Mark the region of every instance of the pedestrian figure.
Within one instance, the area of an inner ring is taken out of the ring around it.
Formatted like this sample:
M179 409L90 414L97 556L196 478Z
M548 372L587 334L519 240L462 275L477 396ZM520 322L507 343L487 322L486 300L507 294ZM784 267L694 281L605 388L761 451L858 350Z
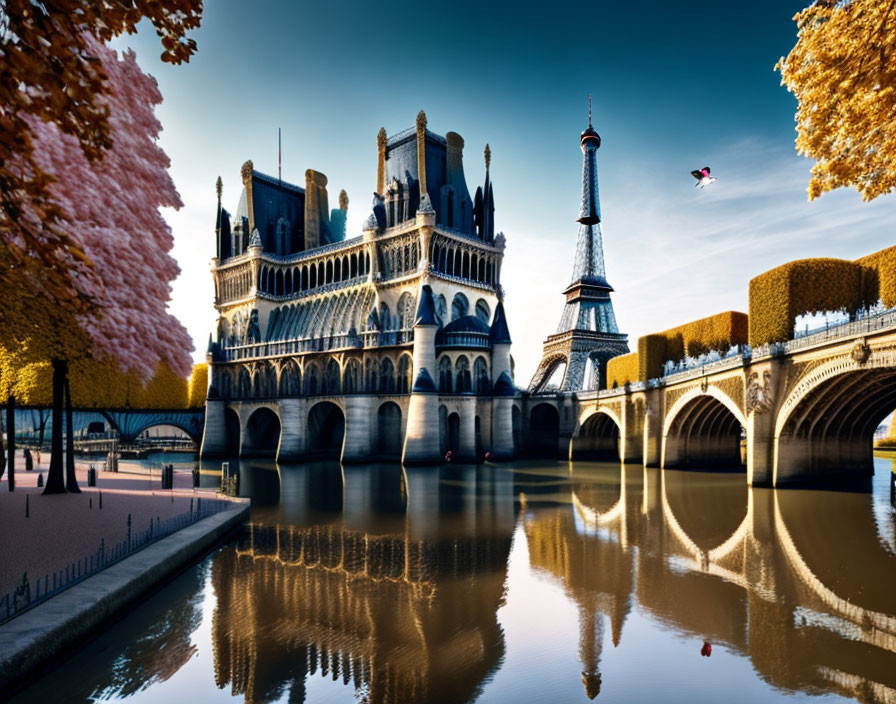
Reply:
M710 643L705 640L701 649L701 656L710 657L712 652L712 647Z
M450 464L452 457L452 453L449 449L449 451L447 451L445 457L445 461Z
M29 448L24 448L25 470L28 471L33 471L34 466L33 461L33 457L31 452Z

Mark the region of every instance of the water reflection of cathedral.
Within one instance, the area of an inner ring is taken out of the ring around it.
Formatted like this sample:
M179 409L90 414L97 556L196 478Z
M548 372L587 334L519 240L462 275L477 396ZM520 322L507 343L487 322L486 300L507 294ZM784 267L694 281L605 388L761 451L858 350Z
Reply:
M473 479L471 489L440 490L424 477L408 477L408 499L405 514L379 521L360 496L346 496L346 504L329 524L303 526L285 525L253 525L234 550L224 550L215 557L211 571L216 600L213 625L216 683L251 702L274 701L288 691L290 703L305 701L306 678L319 674L351 685L370 702L462 702L474 699L485 677L497 667L504 653L504 639L495 614L502 600L514 522L512 495L496 496L495 485Z

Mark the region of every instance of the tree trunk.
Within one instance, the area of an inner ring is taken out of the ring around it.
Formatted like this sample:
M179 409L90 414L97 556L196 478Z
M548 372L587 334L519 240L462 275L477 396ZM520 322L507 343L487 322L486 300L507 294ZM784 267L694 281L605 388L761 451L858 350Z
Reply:
M67 376L67 364L64 360L54 359L52 363L53 371L53 400L51 436L51 451L50 464L44 494L66 493L63 466L63 411L65 380Z
M8 478L8 491L14 491L15 485L14 470L15 448L15 399L14 395L10 394L7 400L6 416L7 426L7 456Z
M65 411L67 431L66 446L66 489L72 493L81 493L76 479L74 454L72 408L69 379L67 375L64 382L65 394Z

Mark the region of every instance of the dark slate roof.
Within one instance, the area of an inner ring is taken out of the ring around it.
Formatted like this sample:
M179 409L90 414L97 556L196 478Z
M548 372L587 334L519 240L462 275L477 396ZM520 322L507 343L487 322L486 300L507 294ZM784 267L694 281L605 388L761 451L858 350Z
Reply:
M452 333L473 332L489 334L490 330L488 325L475 315L468 315L459 318L451 322L439 331L442 333Z
M290 224L290 232L289 254L304 250L304 223L305 189L254 170L252 173L253 209L254 224L261 237L263 249L270 252L276 251L275 240L275 230L278 219L283 216ZM237 217L248 217L248 204L244 189L237 212Z
M434 300L431 286L425 284L422 288L418 304L414 326L431 325L438 326L438 319L436 314Z
M499 377L494 386L494 396L514 396L516 393L513 383L508 372L504 371Z
M423 393L436 392L437 390L433 380L427 369L425 367L421 367L413 386L412 391L416 393Z
M503 302L499 301L495 311L494 318L490 330L490 341L492 345L497 344L508 344L512 342L507 323L504 309Z

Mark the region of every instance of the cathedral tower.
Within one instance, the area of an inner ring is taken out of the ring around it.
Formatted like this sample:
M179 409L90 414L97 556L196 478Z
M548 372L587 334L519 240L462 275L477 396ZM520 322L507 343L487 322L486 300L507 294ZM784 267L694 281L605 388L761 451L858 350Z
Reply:
M546 390L577 391L605 388L606 362L611 358L628 352L627 336L619 333L610 296L613 290L606 279L602 244L601 221L597 173L597 153L602 140L592 125L589 96L589 125L581 135L580 144L583 154L583 176L581 209L577 220L580 225L572 278L564 293L566 301L557 332L546 339L544 346L543 357L528 389L535 393Z

